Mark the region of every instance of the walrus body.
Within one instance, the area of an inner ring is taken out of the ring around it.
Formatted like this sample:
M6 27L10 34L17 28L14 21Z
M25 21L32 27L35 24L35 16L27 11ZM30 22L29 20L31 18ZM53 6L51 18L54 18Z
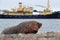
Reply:
M38 29L42 26L42 24L35 21L26 21L28 22L23 22L17 25L6 29L2 31L2 34L17 34L22 33L26 34L31 33L35 33L33 34L37 33Z

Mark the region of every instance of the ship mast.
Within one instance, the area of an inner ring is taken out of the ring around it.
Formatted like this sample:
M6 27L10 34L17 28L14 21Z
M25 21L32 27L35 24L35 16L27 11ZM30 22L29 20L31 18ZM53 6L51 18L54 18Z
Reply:
M45 9L50 10L50 0L48 0L47 3L47 8Z

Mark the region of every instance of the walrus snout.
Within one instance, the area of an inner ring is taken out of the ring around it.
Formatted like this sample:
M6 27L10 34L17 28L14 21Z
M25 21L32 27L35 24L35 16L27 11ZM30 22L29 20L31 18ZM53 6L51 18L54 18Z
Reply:
M37 31L35 30L33 30L33 33L37 33Z

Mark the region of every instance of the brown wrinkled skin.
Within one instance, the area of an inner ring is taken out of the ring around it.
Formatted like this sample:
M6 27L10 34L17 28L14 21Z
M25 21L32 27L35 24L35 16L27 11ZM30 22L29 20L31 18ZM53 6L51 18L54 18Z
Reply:
M6 29L2 31L2 34L17 34L22 33L27 34L31 33L36 34L38 30L42 25L41 23L34 21L25 21L27 22L23 22L17 25Z

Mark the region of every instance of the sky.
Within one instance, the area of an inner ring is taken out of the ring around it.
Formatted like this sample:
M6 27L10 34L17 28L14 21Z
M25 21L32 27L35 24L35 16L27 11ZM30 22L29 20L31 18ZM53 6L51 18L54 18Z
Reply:
M40 5L47 6L47 0L0 0L0 9L3 9L1 10L6 9L11 10L12 8L17 7L18 3L21 2L28 7L31 6L35 9L37 10L41 10L40 11L44 9L45 8L42 8L38 6L35 5ZM60 11L60 0L50 0L51 10L56 11Z

